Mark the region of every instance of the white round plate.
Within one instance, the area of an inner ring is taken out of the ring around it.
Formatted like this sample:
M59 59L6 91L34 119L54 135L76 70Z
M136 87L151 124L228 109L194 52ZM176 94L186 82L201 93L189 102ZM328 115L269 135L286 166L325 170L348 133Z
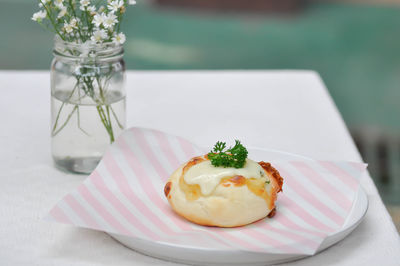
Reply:
M210 249L203 249L184 247L166 243L162 243L113 234L109 234L115 239L127 247L144 254L165 260L194 265L250 265L254 266L281 263L295 260L307 257L307 255L262 253L232 250L233 251ZM354 230L362 220L368 208L368 202L367 195L360 186L349 215L346 220L343 226L340 230L329 235L321 244L317 252L319 252L333 245L344 238ZM252 159L258 161L262 160L266 161L291 160L312 160L309 158L298 155L280 151L255 148L248 148L249 154Z

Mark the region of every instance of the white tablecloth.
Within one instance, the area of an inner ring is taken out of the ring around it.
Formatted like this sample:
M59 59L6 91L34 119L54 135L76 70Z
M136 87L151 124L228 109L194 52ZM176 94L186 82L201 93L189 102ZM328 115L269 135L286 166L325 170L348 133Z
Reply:
M210 146L217 140L241 139L248 146L277 149L321 159L346 160L360 161L360 157L340 115L318 75L309 71L218 71L162 72L128 72L127 90L128 94L127 106L128 126L138 126L160 129L166 132L182 136L202 146ZM140 254L124 247L105 233L42 221L48 211L59 199L77 186L86 176L63 173L53 167L50 152L50 107L49 72L27 72L1 71L0 76L0 228L0 265L177 265ZM393 224L370 177L366 175L361 182L368 195L369 209L364 220L356 230L344 240L318 255L288 264L300 265L400 265L400 240Z

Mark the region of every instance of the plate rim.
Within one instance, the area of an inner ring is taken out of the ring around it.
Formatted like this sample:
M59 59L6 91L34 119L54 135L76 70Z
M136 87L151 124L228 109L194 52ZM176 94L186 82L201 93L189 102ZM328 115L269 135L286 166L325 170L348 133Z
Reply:
M154 241L137 237L130 237L122 235L106 232L108 234L118 242L124 246L137 252L153 257L170 261L181 263L188 263L192 264L205 263L209 265L222 265L224 263L208 262L197 260L189 261L172 256L166 257L150 251L140 249L137 245L134 248L127 240L133 240L142 244L146 243L152 245L157 245L161 248L177 249L181 252L197 252L218 253L222 253L226 255L241 253L250 256L257 256L261 257L269 255L277 256L281 256L283 260L277 260L270 262L273 263L278 263L291 261L308 257L313 255L301 254L286 254L272 253L257 251L249 251L237 249L212 249L200 247L188 246L184 246L177 244L161 241ZM343 226L337 231L329 234L325 240L319 246L314 255L325 250L330 247L341 241L357 227L361 223L365 216L369 207L369 203L367 194L360 184L349 214L346 219ZM299 158L300 159L313 160L312 158L290 152L258 147L248 147L248 151L257 150L276 153L283 154ZM348 223L354 213L358 201L364 200L362 214L355 218L355 221ZM338 236L338 238L329 243L329 239L333 238ZM258 265L257 262L248 265ZM265 260L261 263L270 263ZM328 241L328 244L323 244ZM230 261L229 264L233 264Z

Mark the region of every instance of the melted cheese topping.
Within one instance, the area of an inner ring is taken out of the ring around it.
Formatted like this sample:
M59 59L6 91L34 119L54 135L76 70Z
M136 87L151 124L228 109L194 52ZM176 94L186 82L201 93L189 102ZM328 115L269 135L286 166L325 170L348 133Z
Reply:
M184 176L184 180L187 184L194 185L200 185L201 193L206 196L212 193L212 192L221 181L221 179L228 177L238 176L242 176L249 179L250 178L257 179L266 177L264 170L258 163L252 160L247 159L245 164L243 168L230 168L217 167L213 166L209 160L204 161L197 164L193 166L186 172Z

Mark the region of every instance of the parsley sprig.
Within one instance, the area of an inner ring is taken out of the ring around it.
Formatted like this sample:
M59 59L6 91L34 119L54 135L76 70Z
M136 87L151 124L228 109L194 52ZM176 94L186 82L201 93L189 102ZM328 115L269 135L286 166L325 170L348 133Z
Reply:
M214 146L213 150L208 153L208 157L213 165L217 167L219 166L226 167L243 168L247 157L248 153L247 149L241 144L239 140L235 140L235 145L227 150L226 147L226 143L218 141Z

